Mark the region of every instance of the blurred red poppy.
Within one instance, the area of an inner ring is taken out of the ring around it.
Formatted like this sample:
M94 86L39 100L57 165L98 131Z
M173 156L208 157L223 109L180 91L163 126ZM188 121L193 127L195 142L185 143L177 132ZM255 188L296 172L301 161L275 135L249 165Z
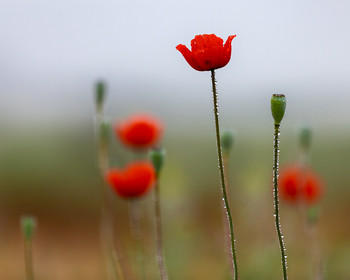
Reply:
M137 198L147 193L151 189L154 184L155 180L155 171L153 166L150 162L144 161L138 161L130 164L124 169L111 169L107 172L106 177L107 181L117 194L123 198Z
M229 36L225 44L223 44L223 39L213 34L204 34L202 35L196 35L194 39L191 42L191 51L184 45L180 44L176 47L182 54L191 67L199 71L208 71L224 67L230 61L231 55L231 43L233 39L236 35Z
M156 119L148 115L142 114L138 114L140 115L135 115L124 121L118 122L115 126L115 131L120 140L127 146L134 148L141 149L146 149L155 146L159 139L162 133L162 126L160 122Z
M293 203L300 202L305 202L310 204L314 203L318 201L322 193L323 189L323 185L319 176L313 171L309 168L305 169L297 165L294 165L281 170L279 178L279 191L282 199L284 199Z

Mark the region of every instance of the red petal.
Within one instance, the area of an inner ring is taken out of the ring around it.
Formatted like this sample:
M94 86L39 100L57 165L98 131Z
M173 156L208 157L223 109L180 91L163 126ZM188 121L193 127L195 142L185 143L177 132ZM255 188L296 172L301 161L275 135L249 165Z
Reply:
M179 44L176 48L177 50L181 52L188 64L193 68L198 71L205 71L205 69L202 69L195 60L193 54L185 45Z
M115 127L116 134L125 145L134 148L142 149L149 148L155 145L158 141L161 135L162 131L162 126L158 120L150 116L146 115L136 115L125 121L118 122Z
M187 47L183 45L178 45L177 48L183 55L188 63L196 70L201 71L207 71L220 68L225 66L229 62L231 55L231 43L235 35L229 36L224 46L223 41L220 37L218 37L214 34L205 34L201 35L196 35L194 39L191 42L191 52Z

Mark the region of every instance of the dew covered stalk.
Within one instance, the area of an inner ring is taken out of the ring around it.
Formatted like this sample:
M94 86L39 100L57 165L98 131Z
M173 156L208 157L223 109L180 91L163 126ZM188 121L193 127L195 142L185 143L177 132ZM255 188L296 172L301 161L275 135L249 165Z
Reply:
M213 68L211 71L212 85L213 97L214 109L215 127L216 135L217 149L219 166L221 182L222 198L223 199L224 211L227 217L230 229L231 249L231 253L233 262L234 272L234 280L237 280L238 278L237 260L236 255L235 244L234 231L232 218L229 204L228 200L226 187L225 182L224 167L223 163L222 150L220 135L219 121L218 100L218 96L216 88L216 83L215 72Z
M274 205L274 212L275 224L278 237L281 254L282 267L283 275L283 280L288 280L287 271L287 260L286 251L283 239L283 236L281 228L279 210L279 206L278 183L278 178L279 156L279 144L280 128L280 124L275 123L274 128L274 142L273 165L273 183Z

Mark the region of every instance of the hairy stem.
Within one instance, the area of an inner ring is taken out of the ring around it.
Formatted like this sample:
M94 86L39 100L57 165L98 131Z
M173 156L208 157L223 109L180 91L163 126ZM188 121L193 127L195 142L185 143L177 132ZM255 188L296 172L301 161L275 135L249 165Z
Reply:
M274 212L275 224L278 237L281 256L283 276L283 280L287 280L288 279L287 272L287 266L286 251L283 239L283 236L280 223L279 206L278 182L278 177L279 155L279 144L280 126L279 124L275 124L274 129L274 142L273 165L273 180L274 208Z
M222 214L224 229L226 249L226 252L228 256L228 261L231 269L230 269L232 277L234 277L235 270L234 269L232 256L231 252L231 248L230 229L229 222L226 216L226 211L224 203L224 200L222 200ZM224 174L225 175L227 192L228 199L228 203L230 203L230 193L229 172L229 157L228 153L223 153Z
M217 149L219 166L221 182L222 196L223 196L224 206L230 229L231 247L231 251L233 263L234 271L234 280L237 280L238 278L237 260L235 247L235 243L233 223L229 204L227 194L225 180L223 160L222 153L222 149L220 135L219 121L218 102L218 96L216 86L215 71L211 70L212 85L213 97L214 109L215 127L216 135Z

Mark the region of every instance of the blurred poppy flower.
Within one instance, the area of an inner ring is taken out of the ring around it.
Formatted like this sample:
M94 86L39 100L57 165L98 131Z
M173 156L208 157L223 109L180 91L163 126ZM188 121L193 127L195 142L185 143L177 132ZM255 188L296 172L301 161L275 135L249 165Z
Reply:
M145 149L153 147L158 141L162 133L162 126L160 122L156 119L148 115L142 114L144 115L135 115L124 121L118 122L115 126L115 131L120 140L127 146L134 148L141 149Z
M150 162L144 161L138 161L130 164L124 169L111 169L107 172L106 177L107 181L117 194L123 198L137 198L147 193L152 187L155 181L155 171L153 166Z
M320 197L322 193L323 187L320 177L310 168L304 169L298 165L294 165L281 170L279 178L279 190L281 198L294 203L303 201L309 204L315 203Z
M208 71L224 67L230 61L231 55L231 43L233 39L236 35L229 36L225 44L223 44L223 39L213 34L204 34L202 35L196 35L194 39L191 42L191 51L184 45L180 44L176 47L182 54L191 67L199 71Z

